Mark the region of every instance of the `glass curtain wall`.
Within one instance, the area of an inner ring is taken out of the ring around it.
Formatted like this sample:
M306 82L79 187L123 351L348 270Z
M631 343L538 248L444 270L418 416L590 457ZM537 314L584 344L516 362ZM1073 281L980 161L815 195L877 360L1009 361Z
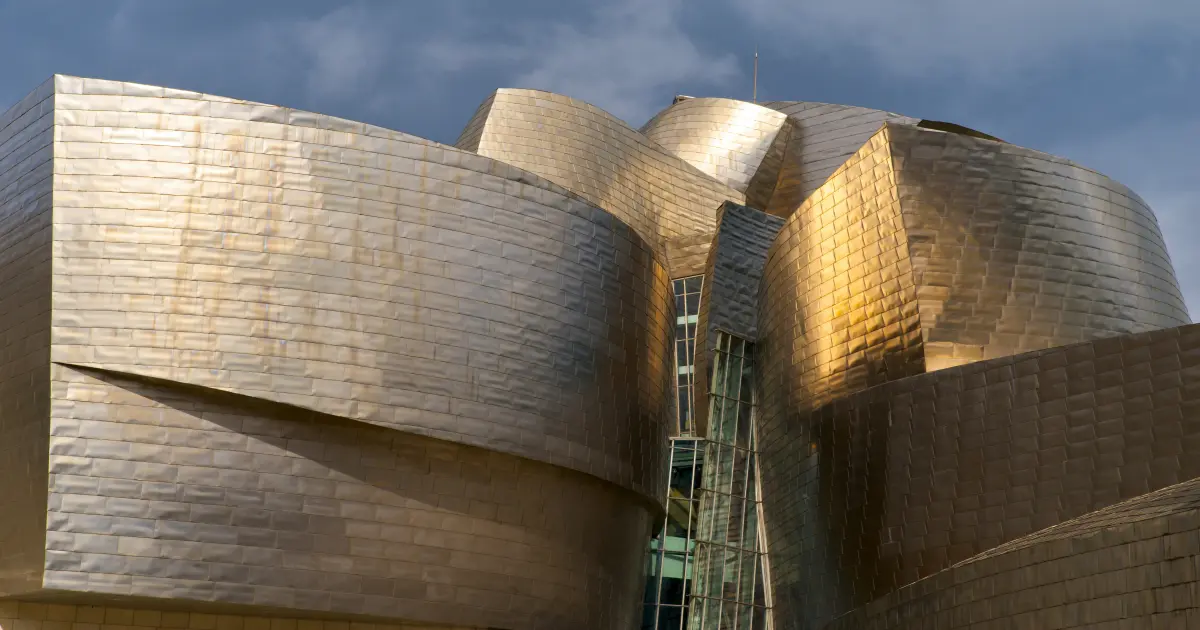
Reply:
M664 526L657 537L651 540L648 559L646 593L642 630L686 630L689 608L688 603L694 563L695 547L694 535L698 513L697 491L703 472L702 462L704 455L702 443L695 439L672 439L670 478Z
M693 392L695 361L695 340L700 304L703 275L674 280L677 319L676 334L677 405L677 428L676 435L688 436L693 434Z
M761 518L756 460L754 417L753 344L722 331L717 331L710 393L709 433L704 443L704 456L698 495L699 511L693 532L695 549L694 572L689 630L765 630L770 628L769 599L765 587L765 547L759 526Z
M676 357L678 402L676 434L671 438L670 477L664 525L649 547L643 630L769 630L769 597L764 587L766 563L759 523L761 518L754 442L753 345L736 336L718 330L712 363L709 439L694 438L692 420L696 330L703 276L674 280L677 304Z
M673 280L677 316L675 357L677 386L676 425L672 428L669 489L666 499L666 517L660 532L651 542L648 556L646 594L642 630L685 630L695 545L694 540L695 522L698 511L696 491L702 475L703 443L692 436L692 400L695 347L695 334L699 311L703 275Z

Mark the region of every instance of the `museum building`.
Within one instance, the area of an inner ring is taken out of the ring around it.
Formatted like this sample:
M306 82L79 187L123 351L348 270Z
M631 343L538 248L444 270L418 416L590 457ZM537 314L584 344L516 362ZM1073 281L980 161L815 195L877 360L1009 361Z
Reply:
M1122 627L1200 627L1200 456L1200 388L1200 329L1192 326L1154 213L1132 190L1086 167L957 125L852 106L679 97L638 130L588 103L542 91L500 88L478 107L454 147L327 115L155 86L55 75L0 117L0 630L835 630Z

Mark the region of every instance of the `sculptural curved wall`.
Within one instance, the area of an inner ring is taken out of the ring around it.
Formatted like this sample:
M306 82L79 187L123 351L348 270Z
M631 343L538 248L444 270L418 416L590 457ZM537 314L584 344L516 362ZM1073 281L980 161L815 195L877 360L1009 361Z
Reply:
M673 296L660 253L627 225L555 184L506 164L403 134L306 112L144 85L57 76L0 119L0 306L0 328L9 335L0 362L0 470L11 483L0 485L0 597L262 615L381 620L411 628L629 628L637 617L645 543L665 490L666 412L671 408Z
M680 101L661 111L641 128L641 132L649 139L725 185L745 194L751 182L787 119L786 115L774 110L743 101L718 98L692 98Z
M763 407L769 413L819 405L838 396L878 383L925 372L921 330L907 234L895 185L895 175L886 132L877 134L787 220L773 243L762 272L758 323L759 339L764 342L761 369L764 391L779 398L763 397Z
M1147 492L1200 476L1200 461L1188 455L1200 440L1200 325L1104 339L956 367L881 384L814 409L779 409L780 382L769 376L763 388L758 440L775 610L783 628L821 628L826 621L1000 544Z
M744 194L724 185L654 143L628 125L600 109L576 99L537 90L500 89L481 106L459 140L459 146L533 172L576 193L630 225L643 238L660 246L673 239L713 232L717 208L725 201L743 202Z
M1106 508L991 550L933 576L907 586L826 626L831 630L897 630L973 628L996 625L1038 628L1094 627L1167 628L1192 628L1200 621L1200 602L1194 596L1197 578L1196 564L1200 559L1200 481L1189 481Z
M921 372L1101 337L1182 325L1189 321L1154 215L1135 194L1110 179L1059 158L999 142L889 123L802 205L785 225L766 262L759 331L771 344L764 365L780 360L768 373L795 388L787 396L797 405L815 406L867 386Z
M888 129L921 314L927 368L932 369L1110 335L1131 333L1183 325L1190 321L1154 212L1133 192L1109 178L1064 159L1005 143L893 124ZM972 177L950 176L970 172Z
M242 396L57 365L53 369L53 428L48 530L45 535L44 595L114 599L122 595L187 605L195 610L224 610L231 606L344 619L361 616L418 623L509 629L630 628L637 616L645 541L652 521L649 511L628 492L588 475L514 456L356 422Z
M656 506L663 487L664 417L670 395L671 293L666 270L649 244L615 217L544 180L501 163L397 132L295 110L135 85L60 77L55 117L53 360L225 390L573 468L636 491Z
M853 106L801 101L774 101L762 103L762 106L786 114L793 129L785 149L783 162L778 175L778 182L767 206L761 209L771 214L787 217L870 139L885 122L916 124L918 119L879 110Z

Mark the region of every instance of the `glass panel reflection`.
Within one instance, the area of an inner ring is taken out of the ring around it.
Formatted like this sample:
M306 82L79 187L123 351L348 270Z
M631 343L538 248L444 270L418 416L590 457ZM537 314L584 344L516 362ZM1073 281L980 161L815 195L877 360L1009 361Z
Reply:
M771 628L767 592L764 588L766 565L758 518L760 513L754 423L753 343L717 330L709 401L710 419L709 437L704 446L704 463L700 486L696 492L700 525L695 531L695 565L692 604L695 613L688 621L688 630L763 630Z

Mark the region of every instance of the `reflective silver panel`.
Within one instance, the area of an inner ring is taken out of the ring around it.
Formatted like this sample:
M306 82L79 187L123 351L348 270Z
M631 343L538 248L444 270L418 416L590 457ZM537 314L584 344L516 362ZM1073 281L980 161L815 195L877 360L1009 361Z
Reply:
M54 360L226 390L570 467L635 490L656 501L662 487L663 417L670 391L671 291L665 269L650 246L623 223L550 183L507 165L401 133L296 110L140 86L61 77L56 107Z
M747 102L720 98L693 98L680 101L660 112L640 129L652 141L729 187L745 193L787 117L780 112Z
M73 601L183 600L194 609L356 616L475 627L606 629L631 625L637 613L643 549L665 485L666 417L672 390L673 295L658 248L612 215L550 182L503 163L393 131L296 110L143 85L58 76L0 119L0 157L0 301L8 343L0 389L0 473L0 595L54 596Z
M302 615L360 616L481 628L631 628L640 592L643 551L652 516L628 491L570 470L508 455L212 390L182 388L171 382L146 383L121 375L54 366L54 409L45 589L130 605L122 596L153 598L164 605L211 611L237 606Z
M711 233L715 227L716 208L727 199L740 203L745 199L741 192L725 186L669 152L603 110L569 97L534 90L500 89L482 105L458 142L459 146L530 171L568 189L609 212L632 227L641 237L661 247L673 239ZM672 278L687 275L677 272L672 260Z

